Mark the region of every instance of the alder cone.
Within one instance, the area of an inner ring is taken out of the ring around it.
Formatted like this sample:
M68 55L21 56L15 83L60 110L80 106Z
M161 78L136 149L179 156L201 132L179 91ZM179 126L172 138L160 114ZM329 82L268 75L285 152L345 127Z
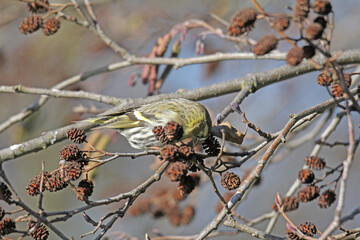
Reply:
M232 190L236 189L240 186L241 180L240 182L240 177L236 174L232 172L227 172L223 174L221 180L221 184L224 188L228 190Z
M296 66L300 64L304 57L304 53L302 48L298 47L292 47L288 52L286 57L286 61L289 65L294 66Z

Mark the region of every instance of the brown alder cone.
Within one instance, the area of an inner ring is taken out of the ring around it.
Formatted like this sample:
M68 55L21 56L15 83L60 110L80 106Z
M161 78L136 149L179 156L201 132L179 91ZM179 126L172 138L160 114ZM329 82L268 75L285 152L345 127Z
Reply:
M178 188L181 194L185 196L192 192L195 187L195 179L194 181L193 177L186 175L188 176L183 177L179 183L178 186Z
M279 13L275 15L272 21L272 25L275 30L282 31L286 30L289 27L290 23L290 17L285 13Z
M313 182L313 181L315 177L314 172L312 170L308 169L303 169L299 171L298 175L298 179L303 183L309 183Z
M322 71L317 77L317 81L318 85L323 86L330 86L333 80L332 79L332 73L330 71L326 70Z
M3 219L0 222L0 235L3 236L11 233L15 231L16 225L15 226L15 221L8 217Z
M227 172L223 174L221 178L221 184L224 188L228 190L232 190L236 189L240 186L241 180L240 182L240 177L236 174L232 172Z
M278 43L278 39L273 35L267 35L259 39L255 46L254 45L253 51L257 56L261 56L264 55L277 48Z
M249 7L250 8L245 8L241 10L234 16L228 29L228 34L232 36L238 36L244 33L249 31L253 28L258 14L255 8Z
M286 57L286 61L289 65L294 66L295 66L299 65L304 57L304 53L302 49L303 48L297 47L292 47L288 52Z
M311 201L315 199L319 196L320 190L320 188L316 186L307 186L303 188L298 192L298 197L301 202L307 202Z
M329 207L335 202L336 198L336 193L332 190L326 190L320 197L318 201L318 206L319 204L320 208L325 208Z
M313 169L318 170L323 170L326 165L326 163L323 158L322 158L315 156L309 156L305 158L305 161L306 165Z
M42 17L38 15L32 15L32 16L25 18L21 23L19 27L19 31L23 34L25 34L25 35L29 33L29 34L34 32L41 28L43 21Z
M339 97L343 96L343 89L340 83L334 83L336 82L332 83L331 88L331 92L334 97Z
M296 22L301 22L305 20L308 16L308 14L310 10L310 4L309 0L296 0L295 4L293 8L293 20Z
M80 129L76 128L72 128L67 131L66 135L68 139L75 143L82 144L80 143L86 142L86 136L84 131Z
M299 206L299 199L297 197L291 196L286 196L281 199L283 210L283 212L287 212L292 211L298 208ZM274 203L272 207L275 211L278 211L278 208L276 203Z
M0 198L1 200L5 200L5 201L9 200L12 195L11 192L6 184L2 182L0 182Z
M57 18L51 17L45 21L42 26L42 31L45 36L50 36L56 33L60 27L60 23L62 23Z
M309 222L304 222L306 223L299 224L298 229L302 232L307 236L313 237L312 236L317 233L317 229L315 225L314 224Z
M317 13L321 15L325 15L329 14L332 10L332 6L329 0L317 0L313 3L312 7L315 13Z
M179 181L186 176L187 172L187 164L186 164L182 162L174 162L170 164L166 171L167 177L172 181Z
M30 236L34 238L36 240L44 240L48 239L49 233L46 227L42 224L41 224L35 229L30 234ZM29 222L28 226L28 230L29 230L37 224L34 222Z
M307 39L315 40L320 39L323 33L323 29L324 30L321 24L317 23L313 23L309 25L309 26L306 30L306 31L305 35Z

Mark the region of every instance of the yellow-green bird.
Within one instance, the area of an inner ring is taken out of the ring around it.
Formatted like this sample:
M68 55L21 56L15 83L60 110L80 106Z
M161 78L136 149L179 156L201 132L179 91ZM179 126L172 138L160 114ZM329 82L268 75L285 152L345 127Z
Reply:
M107 115L92 119L89 121L101 124L100 128L109 128L119 130L122 135L126 137L132 147L139 149L147 149L155 147L161 147L163 144L156 139L152 129L156 126L160 126L164 127L169 121L174 121L180 124L183 129L183 137L179 140L191 138L196 142L207 138L211 129L211 118L206 108L202 104L189 100L180 98L178 99L173 99L165 100L144 105L140 107L127 110L123 112Z

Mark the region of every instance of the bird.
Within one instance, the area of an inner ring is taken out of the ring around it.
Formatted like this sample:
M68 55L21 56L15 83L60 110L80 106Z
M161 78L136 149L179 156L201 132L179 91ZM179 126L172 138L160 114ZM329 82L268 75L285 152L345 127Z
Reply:
M190 138L196 143L199 141L205 140L210 134L212 123L210 115L205 106L197 102L182 98L177 98L175 99L169 99L151 103L140 106L141 107L127 109L121 112L98 116L89 120L90 121L101 125L96 128L108 128L118 130L128 141L133 148L138 149L155 149L164 146L164 143L159 141L156 137L153 131L154 127L162 126L163 127L169 122L175 122L181 125L183 132L182 136L179 141Z

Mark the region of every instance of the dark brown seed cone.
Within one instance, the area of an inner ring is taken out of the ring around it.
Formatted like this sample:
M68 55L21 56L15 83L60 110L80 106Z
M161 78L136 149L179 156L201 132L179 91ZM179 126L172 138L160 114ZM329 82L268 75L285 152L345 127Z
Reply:
M0 220L2 220L5 214L5 210L1 207L3 206L0 206Z
M245 8L241 10L234 16L228 29L228 34L232 36L238 36L253 29L258 13L257 12L255 8L249 7L250 8Z
M273 35L267 35L259 39L255 46L254 45L253 51L257 56L261 56L264 55L277 48L278 43L278 39Z
M194 179L194 183L195 187L199 186L200 185L201 175L199 174L194 173L189 175Z
M9 200L12 194L11 193L11 192L6 184L2 182L0 182L0 200L5 200L5 201Z
M192 192L195 187L195 183L194 179L190 176L184 176L186 177L182 178L178 185L178 188L181 194L183 195L187 195Z
M159 141L164 144L167 144L172 143L177 140L180 140L183 134L183 130L182 126L178 123L174 121L169 121L164 127L160 126L155 126L152 131L153 131L155 138Z
M296 66L301 63L301 62L304 57L304 53L302 49L303 48L297 47L292 47L288 52L286 57L286 61L289 65L294 66Z
M134 204L130 207L129 212L130 215L134 216L134 217L143 215L149 211L151 207L151 202L150 200L146 198L147 199L142 199L136 200Z
M299 224L298 228L304 235L312 237L313 235L317 233L317 229L315 225L309 222L304 222L306 223Z
M227 202L231 199L232 195L233 197L234 192L226 192L223 196L223 197L226 203ZM219 200L217 204L216 203L215 211L218 213L223 209L223 205L221 201Z
M286 229L286 234L288 239L295 240L302 240L302 238L294 232L290 231L292 230Z
M219 154L221 146L218 141L214 136L210 135L209 137L202 142L202 145L206 153L210 156L217 156Z
M330 86L333 80L332 79L332 73L329 71L325 70L321 72L317 77L317 81L318 85L323 86Z
M19 27L19 29L20 33L25 34L32 33L38 30L42 25L43 21L41 16L37 15L32 15L32 16L25 18L21 23Z
M35 196L39 194L40 192L41 177L42 173L41 173L37 175L32 179L31 179L26 187L27 194L31 196ZM46 189L45 184L47 181L50 175L49 173L45 171L43 174L44 174L43 181L42 191L44 191Z
M317 170L323 170L326 165L326 163L323 158L318 157L314 156L309 156L305 158L305 162L308 167Z
M11 233L14 232L14 231L16 227L15 223L12 219L7 217L7 218L2 219L0 222L0 235L3 236Z
M232 190L237 189L240 185L241 182L239 176L236 174L232 172L227 172L223 174L221 178L221 184L224 188L228 190Z
M290 23L290 18L287 14L283 13L279 13L275 15L272 21L273 27L275 30L282 31L286 30L289 27Z
M177 140L180 140L183 135L183 130L182 126L178 123L174 121L169 121L164 127L164 132L168 140L168 141L173 142Z
M187 205L182 212L181 220L181 224L184 225L188 225L193 219L195 215L195 209L193 205Z
M189 159L193 156L194 152L194 149L192 147L185 145L183 145L179 147L178 151L181 157L184 158Z
M55 192L63 189L67 187L68 185L65 181L64 176L63 176L61 171L57 171L49 176L44 184L46 189L51 192Z
M305 37L308 39L315 40L321 38L322 34L323 34L323 30L324 30L321 24L317 23L311 23L306 30Z
M86 136L84 131L77 128L71 128L73 129L69 129L66 134L67 138L73 142L76 143L80 144L86 141Z
M28 8L29 11L33 13L44 13L48 11L47 8L44 7L38 4L38 2L41 2L47 5L49 5L49 4L48 0L37 0L36 2L30 3L27 4Z
M155 137L158 141L162 143L167 144L169 143L167 138L165 134L165 132L162 126L155 126L152 131L153 131Z
M327 26L327 20L325 20L325 18L321 16L317 16L319 17L315 18L313 22L315 23L319 23L323 28L324 30Z
M332 6L329 0L317 0L313 3L312 7L315 13L322 15L326 15L330 13L332 10Z
M87 197L89 197L91 196L93 192L94 186L92 181L89 181L85 179L84 179L80 181L78 185L78 189L77 187L78 192Z
M186 176L187 172L187 164L180 162L172 162L168 168L167 167L166 173L168 178L172 181L179 181Z
M299 171L298 175L298 179L303 183L309 183L313 182L313 181L315 177L314 172L312 170L308 169L303 169Z
M307 202L311 201L315 199L319 196L320 190L320 188L316 186L307 186L303 188L298 192L298 197L301 202Z
M320 197L318 201L318 206L319 204L320 208L326 208L331 206L331 204L335 202L336 198L336 193L334 191L330 190L326 190Z
M30 234L30 236L34 238L36 240L44 240L48 239L49 233L46 227L42 224L41 224L35 229ZM29 230L37 224L34 222L29 222L28 226L28 230Z
M345 86L349 88L351 86L352 80L351 75L347 73L343 73L344 80Z
M286 196L281 199L283 210L285 212L287 212L295 210L299 207L299 199L293 196ZM278 208L276 203L273 203L272 208L276 211L278 211Z
M83 157L83 154L77 145L73 144L65 146L60 150L60 159L68 161L72 161L77 160Z
M165 145L160 151L160 155L163 160L166 161L175 162L177 160L178 156L178 147L173 145Z
M331 86L331 92L334 97L339 97L343 96L343 92L344 94L342 87L340 83L337 83L333 82Z
M74 181L80 178L80 177L82 173L83 166L82 164L78 162L72 161L64 168L64 174L66 178L70 181Z
M315 54L316 52L314 47L309 45L305 46L302 47L302 48L304 55L305 58L308 59L312 58Z
M301 22L308 17L308 14L310 9L310 5L309 0L297 0L293 8L293 20L296 22Z
M57 19L53 17L52 17L48 19L43 23L42 30L44 35L46 36L50 36L56 33L60 27L60 20Z

